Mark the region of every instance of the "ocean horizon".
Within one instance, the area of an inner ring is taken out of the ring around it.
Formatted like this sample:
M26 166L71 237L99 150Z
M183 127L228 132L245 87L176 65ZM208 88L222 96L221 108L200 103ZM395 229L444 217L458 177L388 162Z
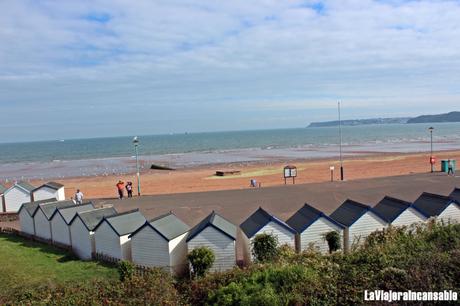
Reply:
M152 162L179 168L190 167L208 164L219 164L243 162L274 161L320 158L332 158L338 156L339 133L337 127L317 127L308 128L192 133L140 136L139 152L143 168L149 167ZM0 179L14 179L101 175L132 172L134 168L134 149L131 136L79 139L0 144ZM352 126L342 126L344 155L353 155L386 152L404 153L429 151L430 134L427 127L434 126L433 138L436 150L451 150L460 149L460 123L446 123L426 124L387 124Z

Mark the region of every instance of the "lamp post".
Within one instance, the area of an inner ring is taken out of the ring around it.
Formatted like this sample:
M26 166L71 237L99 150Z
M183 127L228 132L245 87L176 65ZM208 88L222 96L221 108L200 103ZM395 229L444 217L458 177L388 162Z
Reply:
M343 159L342 156L342 138L341 119L341 115L340 104L340 100L338 103L338 108L339 126L339 135L340 141L339 148L340 166L340 173L341 181L345 180L344 179Z
M430 135L430 157L431 171L433 174L434 170L434 166L433 153L433 133L434 127L429 127Z
M137 136L136 135L133 139L133 143L135 148L136 158L137 179L137 181L138 196L140 196L141 192L140 181L140 173L138 157L138 152L139 140Z

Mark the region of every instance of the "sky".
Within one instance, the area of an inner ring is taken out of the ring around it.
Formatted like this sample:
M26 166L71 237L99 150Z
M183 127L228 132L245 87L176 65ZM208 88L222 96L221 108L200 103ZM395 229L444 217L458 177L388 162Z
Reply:
M341 100L343 119L409 116L460 110L460 1L400 1L340 0L336 1L254 0L211 1L201 0L162 1L94 0L89 1L1 0L0 8L0 142L211 131L303 127L314 121L337 120L337 102Z

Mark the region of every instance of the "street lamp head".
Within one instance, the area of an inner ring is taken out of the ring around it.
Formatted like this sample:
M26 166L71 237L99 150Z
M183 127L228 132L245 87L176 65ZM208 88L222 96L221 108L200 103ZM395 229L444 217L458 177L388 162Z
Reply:
M137 146L139 144L139 140L137 136L136 135L133 139L133 141L132 141L135 146Z
M429 127L428 129L431 133L434 129L434 127Z

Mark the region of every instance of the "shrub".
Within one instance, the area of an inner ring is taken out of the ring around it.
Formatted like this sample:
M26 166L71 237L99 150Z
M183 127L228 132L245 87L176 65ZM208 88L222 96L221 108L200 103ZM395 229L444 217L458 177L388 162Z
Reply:
M207 272L212 266L215 260L215 256L213 251L207 247L199 247L194 249L189 253L187 257L192 267L194 276L200 277L204 276Z
M135 268L134 264L128 261L124 260L123 260L119 262L117 267L119 275L119 278L122 282L128 279L131 279L134 274Z
M276 259L278 254L278 241L276 236L270 234L262 233L264 234L259 234L255 236L254 240L252 242L252 253L256 261L261 262L265 262L272 261Z
M332 232L328 232L325 236L325 238L328 244L329 249L329 253L332 253L340 249L341 247L340 235L339 234L337 231L330 231Z

